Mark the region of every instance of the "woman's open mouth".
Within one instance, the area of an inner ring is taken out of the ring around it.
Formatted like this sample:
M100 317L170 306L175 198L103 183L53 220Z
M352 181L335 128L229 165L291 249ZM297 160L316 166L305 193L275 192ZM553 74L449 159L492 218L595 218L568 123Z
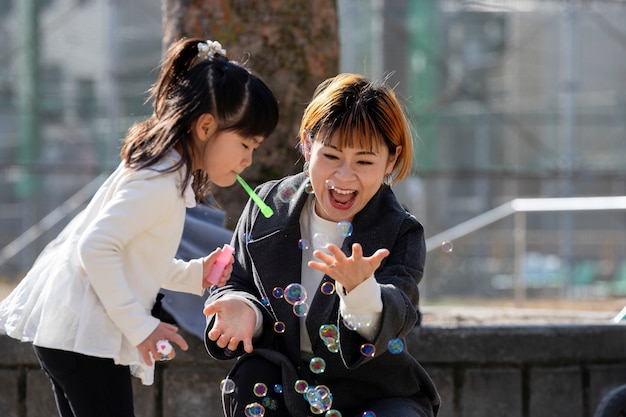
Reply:
M357 191L353 190L344 190L336 188L328 189L330 203L332 207L341 210L346 210L352 207L358 193Z

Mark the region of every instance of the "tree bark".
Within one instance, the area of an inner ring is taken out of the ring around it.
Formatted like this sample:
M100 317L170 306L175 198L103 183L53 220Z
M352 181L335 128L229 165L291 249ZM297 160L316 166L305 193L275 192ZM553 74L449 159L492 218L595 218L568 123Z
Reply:
M163 22L163 50L174 41L182 37L200 37L221 42L231 60L242 62L268 84L278 99L280 108L280 121L276 130L255 153L253 164L242 174L252 187L262 182L300 171L303 161L297 149L298 130L302 113L316 86L325 79L337 74L339 49L337 9L335 0L230 0L162 0ZM233 228L248 198L243 189L236 184L226 189L214 188L214 194L221 207L227 212L228 226Z

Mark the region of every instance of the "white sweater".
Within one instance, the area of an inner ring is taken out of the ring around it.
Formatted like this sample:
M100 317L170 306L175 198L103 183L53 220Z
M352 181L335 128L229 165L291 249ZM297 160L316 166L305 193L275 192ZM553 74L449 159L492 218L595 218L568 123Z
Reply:
M202 295L202 260L186 262L174 259L182 234L186 208L195 205L192 189L187 188L183 199L180 192L181 172L163 174L155 170L170 166L181 157L174 151L164 161L153 169L145 169L133 172L121 164L102 185L87 207L72 220L54 241L45 248L27 275L10 295L0 303L0 330L17 339L33 343L38 346L71 351L96 357L111 358L118 364L130 365L132 373L148 385L153 382L153 368L144 364L136 347L154 331L159 321L150 314L160 287Z

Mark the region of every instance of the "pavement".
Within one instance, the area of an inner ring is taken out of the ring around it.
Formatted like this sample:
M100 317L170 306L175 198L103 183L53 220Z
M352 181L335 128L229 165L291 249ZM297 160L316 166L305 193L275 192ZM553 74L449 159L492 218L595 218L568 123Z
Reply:
M477 325L538 325L561 324L615 324L612 319L620 312L608 310L601 311L581 310L572 310L537 308L491 307L469 306L422 306L422 326ZM619 323L626 324L626 320Z

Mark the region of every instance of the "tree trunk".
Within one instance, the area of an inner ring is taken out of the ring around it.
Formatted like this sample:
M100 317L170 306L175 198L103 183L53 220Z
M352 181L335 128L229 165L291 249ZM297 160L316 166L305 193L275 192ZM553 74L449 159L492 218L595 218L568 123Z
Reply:
M280 102L280 121L276 130L255 153L253 164L242 175L253 187L261 182L300 171L303 161L297 150L297 137L301 115L315 88L321 81L337 74L339 48L336 0L230 0L162 0L164 38L163 43L164 48L181 37L198 37L221 41L230 59L242 62L268 84ZM214 188L215 197L227 213L229 227L233 228L248 197L242 188L237 185L226 189Z

